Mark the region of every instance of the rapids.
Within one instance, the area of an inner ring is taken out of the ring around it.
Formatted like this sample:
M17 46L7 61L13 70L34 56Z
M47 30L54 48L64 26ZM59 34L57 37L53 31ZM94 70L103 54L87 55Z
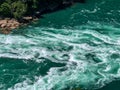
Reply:
M39 21L32 23L25 27L22 27L12 32L8 35L0 35L0 90L72 90L73 88L92 89L98 89L113 81L120 79L120 18L119 20L120 12L120 0L87 0L85 4L77 4L67 9L44 15Z

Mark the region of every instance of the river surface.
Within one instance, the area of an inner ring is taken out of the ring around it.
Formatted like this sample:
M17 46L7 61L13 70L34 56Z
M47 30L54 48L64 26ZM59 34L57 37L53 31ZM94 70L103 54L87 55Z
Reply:
M120 0L86 0L86 4L76 4L68 8L56 12L43 15L43 18L42 18L36 22L32 23L27 26L21 28L14 31L8 35L0 35L0 90L71 90L74 88L78 88L90 90L98 89L103 90L120 90L120 81L119 83L120 77ZM112 88L109 87L113 84Z

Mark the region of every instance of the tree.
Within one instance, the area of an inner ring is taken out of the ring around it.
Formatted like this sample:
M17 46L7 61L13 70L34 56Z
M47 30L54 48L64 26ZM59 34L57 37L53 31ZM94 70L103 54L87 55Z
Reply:
M12 13L14 18L18 19L22 18L22 17L27 11L27 5L25 4L21 1L15 1L17 2L13 2L12 5Z
M11 12L11 5L7 2L5 2L1 4L0 9L0 13L5 16L10 17L12 15Z

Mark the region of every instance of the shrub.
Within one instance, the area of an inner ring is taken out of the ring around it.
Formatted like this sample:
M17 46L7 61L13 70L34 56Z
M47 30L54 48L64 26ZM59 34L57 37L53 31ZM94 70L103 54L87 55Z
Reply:
M9 3L5 2L2 4L1 4L0 8L0 12L3 16L7 17L11 16L11 5Z
M27 11L27 5L26 5L21 1L17 1L13 3L12 4L12 14L14 18L18 19L22 18L22 17Z

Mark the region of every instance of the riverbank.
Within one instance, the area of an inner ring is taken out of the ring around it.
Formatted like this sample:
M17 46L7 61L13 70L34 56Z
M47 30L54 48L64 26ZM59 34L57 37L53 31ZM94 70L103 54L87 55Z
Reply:
M13 30L25 25L26 25L33 21L38 20L37 16L36 18L34 18L30 16L28 17L23 17L22 21L18 21L17 19L12 18L8 18L0 19L0 33L4 34L8 34Z
M0 29L1 33L6 34L10 33L12 29L18 28L21 24L16 20L14 19L1 19L0 21L0 25L1 31Z
M120 14L119 9L120 11L120 5L119 7L120 1L118 0L87 0L86 4L76 4L69 8L52 13L43 15L43 18L41 18L35 23L31 23L23 28L17 29L8 35L0 35L0 81L1 87L0 85L0 90L28 90L26 89L32 90L36 89L41 90L67 90L79 87L83 90L97 90L97 88L101 88L100 90L120 90L120 84L119 82L114 85L110 84L110 87L108 87L109 83L120 79L120 52L119 54L120 46L120 20L118 15ZM105 84L106 88L103 87Z
M0 17L0 33L3 34L8 34L13 30L25 25L29 24L29 23L39 19L41 18L43 14L49 13L61 10L62 9L64 9L72 5L74 3L70 1L66 1L68 2L65 2L58 4L54 6L53 5L51 6L48 5L47 7L43 7L38 11L37 11L34 13L33 14L24 16L20 19L19 20L14 18L4 17Z
M44 2L45 6L48 5L46 6L48 7L43 7L43 5L39 11L37 11L31 15L27 15L22 17L22 19L18 20L18 19L6 17L1 17L0 15L0 33L4 34L8 34L13 30L20 27L28 24L33 21L37 20L44 14L53 12L64 9L71 6L75 3L77 2L84 3L85 0L71 0L67 1L69 0L64 0L62 3L62 1L58 3L55 4L57 5L53 5L48 3L46 5Z

